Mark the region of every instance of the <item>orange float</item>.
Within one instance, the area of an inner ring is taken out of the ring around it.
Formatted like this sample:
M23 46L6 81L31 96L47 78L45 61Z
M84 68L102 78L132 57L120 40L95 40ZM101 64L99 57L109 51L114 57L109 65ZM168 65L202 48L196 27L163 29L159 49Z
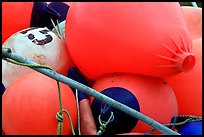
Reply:
M166 78L166 80L168 83L173 89L177 99L178 105L179 115L193 115L202 116L202 38L201 38L193 41L193 53L197 59L196 63L194 67L191 71L191 72L185 74L181 74L174 76Z
M181 7L186 21L188 29L189 29L191 37L193 40L202 37L202 8L189 6L183 6Z
M39 28L35 27L37 28L28 28L20 31L14 34L10 37L3 43L3 47L9 48L14 52L35 62L42 65L46 65L49 66L59 73L63 75L67 75L68 68L72 66L73 62L69 54L66 46L66 42L62 39L61 39L51 31L49 29L45 28ZM6 89L16 78L17 78L29 72L33 71L33 70L27 67L12 64L2 60L2 81Z
M2 43L14 33L15 33L23 29L31 27L45 27L45 26L52 30L53 27L50 18L52 18L55 22L55 19L59 19L59 23L60 22L66 19L66 15L68 10L67 1L66 3L58 2L51 2L51 6L48 6L46 2L2 2Z
M105 75L96 80L92 87L94 89L134 109L163 124L170 123L172 116L177 115L177 101L172 89L162 78L146 76L130 74L118 73L111 74ZM100 101L91 97L90 100L92 110L96 124L98 129L99 127L98 117L100 112L104 112L108 114L110 110L115 114L113 119L117 121L112 122L107 126L105 134L109 135L114 134L125 133L129 132L146 133L153 128L140 120L134 122L135 118L129 119L132 117L128 115L121 114L121 111L117 111L112 108L110 108L104 103L98 102ZM136 104L134 108L133 104ZM105 109L103 108L107 108L107 112ZM158 133L157 131L153 133ZM123 119L123 122L120 121Z
M25 75L21 77L14 82L8 87L2 97L2 129L6 135L52 135L50 134L56 135L58 123L56 119L56 113L59 112L59 107L58 90L56 81L44 75L37 72L33 72ZM76 127L77 119L77 114L76 101L74 95L69 86L62 83L60 83L61 94L62 100L62 107L68 111L71 117L72 121L74 127ZM65 113L63 113L64 117L63 126L63 134L65 135L72 134L68 118Z
M177 74L181 72L189 72L193 67L196 59L191 52L192 44L191 38L185 23L181 8L178 2L133 2L135 3L117 2L110 3L104 2L99 3L97 2L84 2L72 4L67 15L66 26L67 46L71 56L77 66L84 75L93 80L97 79L99 76L110 73L117 72L137 73L146 75L159 76L163 77Z

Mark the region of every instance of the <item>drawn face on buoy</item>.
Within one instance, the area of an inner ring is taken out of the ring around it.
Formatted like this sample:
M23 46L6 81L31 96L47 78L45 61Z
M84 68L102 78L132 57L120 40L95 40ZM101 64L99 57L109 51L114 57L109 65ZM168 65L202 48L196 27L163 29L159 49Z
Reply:
M60 23L66 19L67 11L68 13L70 3L68 2L47 2L49 3L43 2L2 2L2 43L4 43L6 39L7 39L13 34L23 29L25 29L31 27L46 27L52 30L54 26L53 25L51 21L51 18L56 25L56 19Z
M31 60L39 64L43 65L47 65L51 67L61 74L66 75L67 71L67 70L73 63L68 53L68 52L65 41L61 39L55 34L53 32L46 28L40 28L35 27L31 28L28 28L20 31L14 34L8 39L7 39L3 45L5 47L9 48L14 52ZM32 69L7 63L3 60L2 61L2 76L3 84L5 85L6 89L10 83L18 77L24 74L25 73L32 71Z

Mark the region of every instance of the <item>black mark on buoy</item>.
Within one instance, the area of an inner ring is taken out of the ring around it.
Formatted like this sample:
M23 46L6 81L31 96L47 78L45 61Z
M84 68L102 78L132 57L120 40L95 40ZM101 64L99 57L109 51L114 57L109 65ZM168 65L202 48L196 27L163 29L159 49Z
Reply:
M28 36L29 41L30 40L32 40L33 43L37 45L44 45L51 42L53 39L51 35L47 33L51 30L43 29L45 30L42 30L38 31L42 34L44 34L46 38L41 40L35 39L34 39L35 37L31 32ZM34 26L34 28L30 28L22 31L19 33L25 34L30 31L37 28L35 28Z

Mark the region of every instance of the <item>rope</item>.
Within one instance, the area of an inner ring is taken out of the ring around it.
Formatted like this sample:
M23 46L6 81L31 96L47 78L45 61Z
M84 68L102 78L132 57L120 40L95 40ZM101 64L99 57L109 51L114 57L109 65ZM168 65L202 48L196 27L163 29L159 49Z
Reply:
M57 26L59 33L62 38L64 38L60 30L59 25L59 21L57 19Z
M2 59L8 62L16 65L25 66L32 68L44 68L48 69L53 70L51 67L43 65L39 65L29 64L18 62L11 59L5 58Z
M100 124L100 128L98 132L97 131L97 135L102 135L103 132L105 132L106 126L114 120L114 116L112 111L111 114L111 115L106 123L105 121L102 121L100 117L102 116L100 114L98 118Z
M59 25L58 19L57 22L58 31L55 24L52 18L50 18L52 24L54 29L55 29L55 30L57 34L60 38L60 39L63 38L63 37L60 32Z
M74 135L75 135L74 129L71 118L67 110L66 110L62 108L62 102L60 89L60 85L58 80L55 81L57 81L58 91L58 96L60 108L59 112L57 112L56 117L56 118L58 122L57 133L58 135L62 135L63 124L63 120L64 120L62 112L65 112L67 114L69 121L73 136ZM55 70L48 66L42 65L36 65L24 63L18 62L11 59L5 58L2 59L10 63L22 66L26 66L32 68L44 68L49 69L53 71L55 71Z
M52 78L61 82L74 88L76 88L81 91L98 99L106 103L112 107L121 111L131 116L144 122L150 126L160 131L165 134L170 135L180 135L180 134L174 131L151 118L123 104L101 93L96 90L78 82L71 79L65 76L55 72L55 73L46 69L39 68L31 68ZM8 48L2 47L2 58L9 58L14 60L17 61L30 64L35 64L37 63L33 61L20 55L13 52Z
M77 110L78 114L77 112L78 118L78 134L81 135L80 124L80 111L78 99L78 90L76 88L76 98Z
M189 123L193 122L202 121L202 117L189 115L180 115L175 118L178 118L185 120L184 121L176 123L162 124L165 126L179 126ZM147 135L148 135L155 131L157 129L153 129L151 130L144 134Z

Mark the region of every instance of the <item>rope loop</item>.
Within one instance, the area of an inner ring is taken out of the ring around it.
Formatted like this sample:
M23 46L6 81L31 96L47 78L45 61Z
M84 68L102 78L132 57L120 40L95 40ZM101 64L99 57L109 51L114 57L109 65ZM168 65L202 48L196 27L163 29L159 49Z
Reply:
M101 120L101 115L99 115L98 119L100 124L100 128L98 132L97 131L97 135L101 135L104 131L105 133L106 126L114 120L114 116L112 111L111 114L111 115L107 121L105 121Z
M179 119L177 123L173 123L163 124L163 125L168 127L169 126L175 126L173 127L177 126L181 126L184 125L188 123L202 121L202 117L190 115L178 115L180 116L175 116L176 119ZM148 135L155 131L157 129L153 129L151 130L144 134L147 135Z

